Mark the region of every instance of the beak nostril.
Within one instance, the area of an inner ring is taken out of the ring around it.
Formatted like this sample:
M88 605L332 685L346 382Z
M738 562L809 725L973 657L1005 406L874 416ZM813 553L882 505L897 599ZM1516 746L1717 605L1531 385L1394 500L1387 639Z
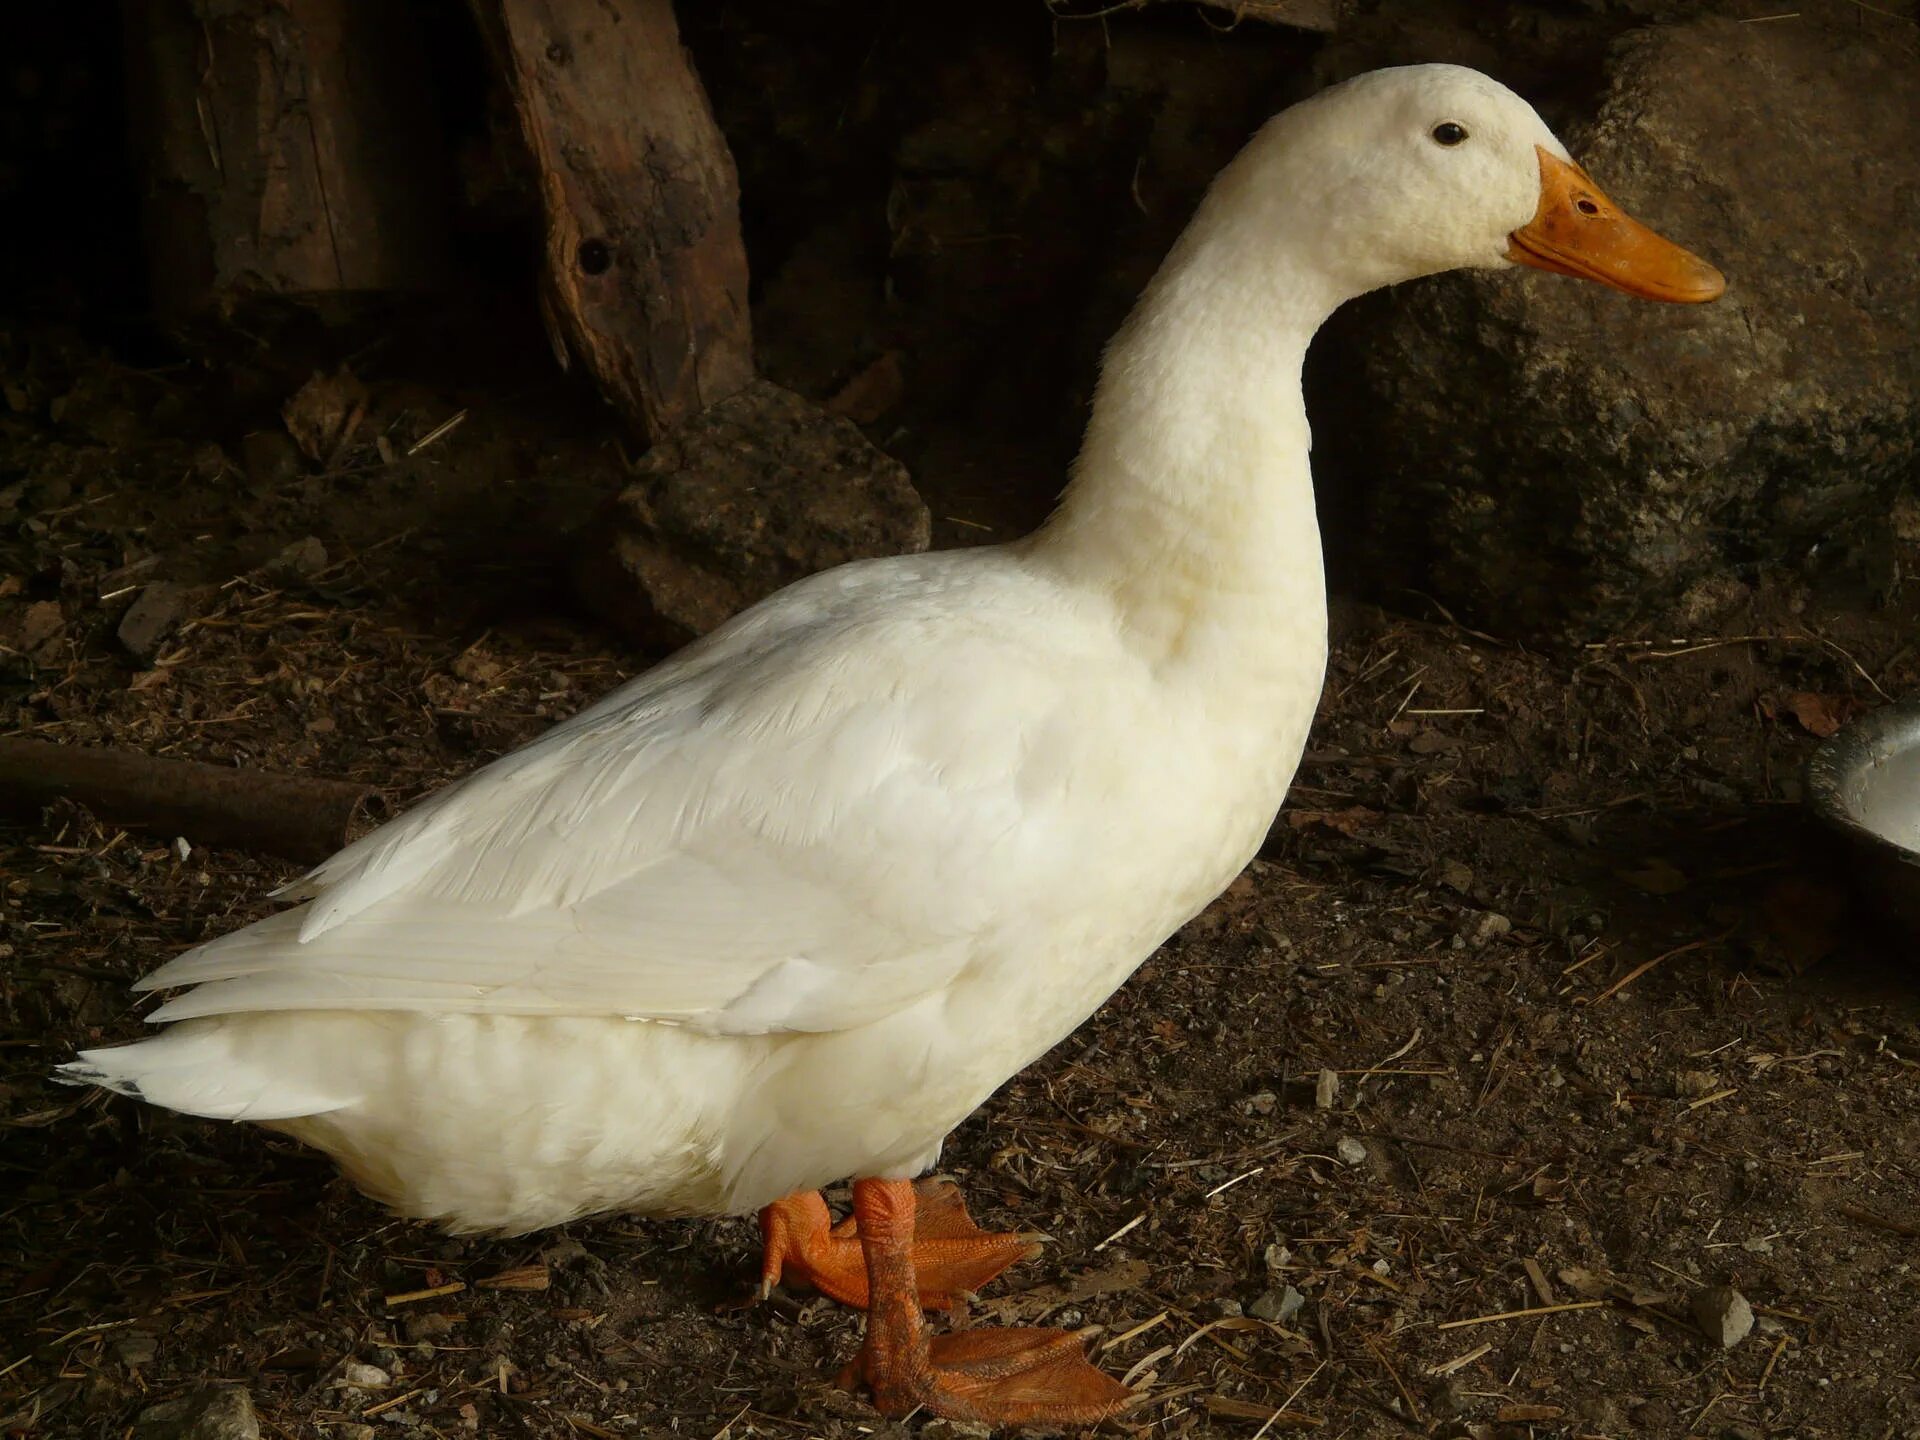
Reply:
M1600 212L1600 207L1591 199L1583 197L1576 201L1576 208L1583 214L1590 216L1597 216Z

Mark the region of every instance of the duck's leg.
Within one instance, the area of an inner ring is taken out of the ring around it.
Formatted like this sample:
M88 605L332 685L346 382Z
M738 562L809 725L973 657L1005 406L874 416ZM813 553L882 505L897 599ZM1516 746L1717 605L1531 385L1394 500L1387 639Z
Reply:
M973 1222L955 1185L945 1180L923 1180L912 1185L917 1204L912 1249L920 1305L927 1309L950 1309L956 1294L975 1292L1011 1265L1038 1252L1038 1236L984 1231ZM833 1226L825 1201L817 1191L801 1191L764 1208L758 1216L764 1240L760 1292L763 1299L784 1276L796 1277L843 1304L865 1309L868 1302L867 1270L854 1217Z
M1001 1424L1091 1425L1130 1406L1136 1398L1130 1390L1085 1361L1080 1338L1075 1332L1038 1329L979 1329L931 1337L916 1293L914 1264L916 1204L914 1186L904 1181L861 1180L854 1185L855 1218L866 1265L870 1299L866 1337L858 1358L840 1378L844 1385L864 1380L882 1414L900 1417L918 1408L946 1418Z

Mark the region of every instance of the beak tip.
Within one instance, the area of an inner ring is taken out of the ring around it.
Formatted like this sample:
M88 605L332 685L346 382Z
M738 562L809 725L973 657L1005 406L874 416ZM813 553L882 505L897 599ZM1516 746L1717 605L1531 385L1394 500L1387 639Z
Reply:
M1718 299L1725 293L1727 285L1724 275L1718 268L1702 261L1695 291L1689 298L1694 303L1707 303Z

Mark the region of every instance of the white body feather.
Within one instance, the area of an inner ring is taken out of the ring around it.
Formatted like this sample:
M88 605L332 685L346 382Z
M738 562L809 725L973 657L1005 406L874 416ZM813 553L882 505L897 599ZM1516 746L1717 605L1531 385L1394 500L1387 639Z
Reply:
M1068 1033L1246 864L1285 794L1316 704L1325 658L1325 603L1298 375L1308 340L1334 305L1424 263L1398 255L1374 273L1344 243L1342 209L1322 203L1328 144L1406 96L1367 82L1279 117L1225 173L1108 355L1085 447L1061 510L1042 532L1016 545L854 564L789 587L522 750L504 757L326 861L296 889L301 905L177 958L142 987L192 987L150 1017L175 1023L155 1040L85 1054L69 1073L194 1114L261 1121L326 1150L369 1192L401 1211L466 1229L523 1230L610 1208L664 1214L739 1212L848 1175L909 1176L931 1165L946 1134L1001 1083ZM1444 66L1400 90L1455 86L1484 102L1491 82ZM1533 196L1498 196L1499 223Z

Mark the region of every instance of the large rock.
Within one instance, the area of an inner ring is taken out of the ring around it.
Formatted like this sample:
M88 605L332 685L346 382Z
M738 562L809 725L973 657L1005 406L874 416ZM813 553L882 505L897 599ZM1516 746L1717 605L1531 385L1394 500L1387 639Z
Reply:
M1693 309L1653 304L1555 276L1465 275L1415 286L1362 319L1367 424L1335 437L1347 462L1372 475L1367 545L1380 572L1433 593L1509 633L1604 633L1638 622L1690 623L1738 599L1764 567L1825 568L1890 581L1889 513L1920 458L1920 268L1912 259L1920 206L1920 64L1898 47L1873 46L1801 19L1765 25L1709 21L1632 33L1617 48L1598 120L1568 143L1611 196L1657 229L1719 264L1730 284L1721 302Z
M578 581L589 604L648 646L675 647L803 575L854 559L924 550L930 542L930 516L902 465L870 445L852 422L825 413L787 390L758 379L671 432L641 461L639 477L604 508L583 552Z

